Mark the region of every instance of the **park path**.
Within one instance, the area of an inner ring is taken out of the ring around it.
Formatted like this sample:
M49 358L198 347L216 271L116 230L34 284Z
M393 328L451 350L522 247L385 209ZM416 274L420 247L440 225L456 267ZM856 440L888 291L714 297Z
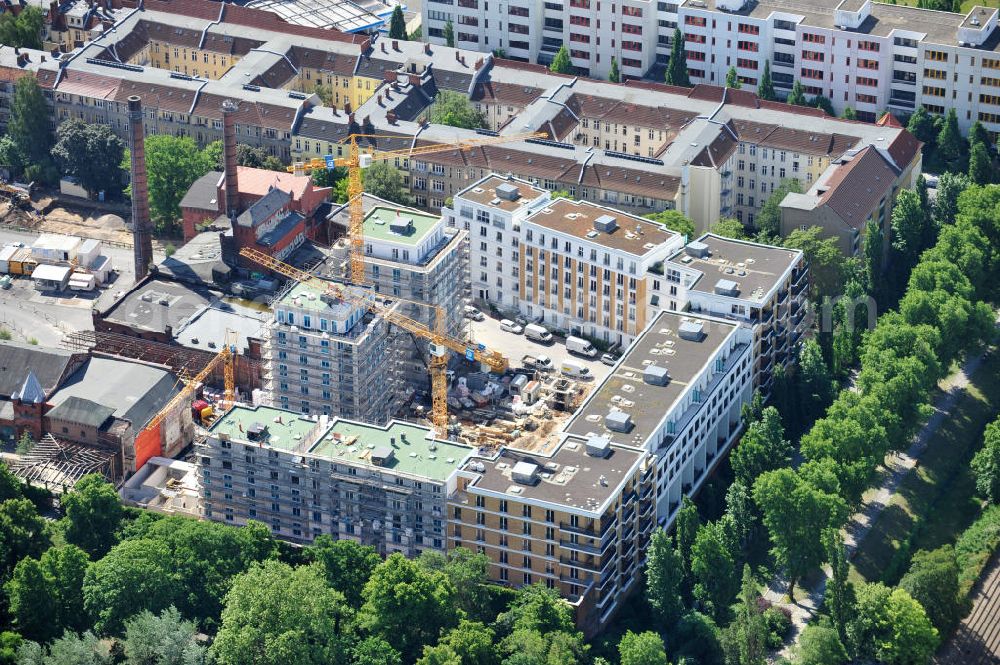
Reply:
M879 483L873 492L867 493L859 511L852 515L843 530L848 560L853 558L859 545L869 532L889 502L901 482L916 465L932 437L944 422L959 397L970 384L970 379L980 367L991 347L967 360L960 369L940 382L939 387L943 392L935 401L931 418L915 436L911 445L905 452L892 453L886 458ZM772 660L790 655L791 647L796 644L802 630L821 605L827 581L831 573L829 566L824 566L817 580L796 589L797 598L793 603L787 600L787 577L780 573L773 578L763 593L764 598L776 606L785 608L791 612L792 627L781 651L772 655Z

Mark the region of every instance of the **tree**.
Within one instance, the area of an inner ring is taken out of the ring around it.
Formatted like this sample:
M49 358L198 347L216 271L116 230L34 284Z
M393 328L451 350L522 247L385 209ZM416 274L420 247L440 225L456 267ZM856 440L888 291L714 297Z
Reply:
M57 130L57 141L52 150L52 155L63 174L77 178L82 186L90 193L104 191L110 194L117 193L121 186L120 167L125 149L125 142L112 132L110 125L98 124L88 124L79 119L71 119L62 123Z
M550 71L563 74L570 74L574 71L569 52L569 51L564 43L559 49L550 65Z
M582 635L575 628L572 608L554 591L537 583L518 590L509 610L498 616L495 623L498 633L507 635L501 642L501 651L504 655L503 665L531 665L535 663L545 663L549 665L573 665L587 660L587 648Z
M950 544L932 551L918 551L912 558L910 569L900 582L899 586L924 608L928 617L940 634L947 635L956 626L962 615L962 596L959 586L959 569L954 550Z
M0 137L0 165L8 168L11 174L18 174L23 172L23 158L17 146L9 134Z
M810 624L805 627L801 634L795 661L796 665L842 665L848 661L848 654L836 630L828 626L820 624Z
M349 604L357 609L362 603L361 591L376 567L382 560L374 548L349 540L335 540L327 534L320 534L305 551L307 560L320 563L330 587L342 593Z
M497 662L497 655L494 646L494 631L481 623L462 619L458 626L445 634L435 646L425 645L422 658L416 661L417 665L491 665Z
M39 516L35 507L28 499L14 498L0 503L0 581L9 580L17 562L28 556L38 557L50 546L50 538L46 523L43 518Z
M750 488L759 476L765 472L787 466L791 458L792 446L784 437L784 430L781 420L781 415L775 407L769 406L762 411L761 419L750 422L739 443L730 456L730 461L736 480Z
M957 174L945 171L939 178L934 205L934 216L937 227L942 227L948 224L953 224L958 213L958 201L960 194L970 185L968 177L964 174Z
M735 239L739 240L748 238L744 224L738 220L733 218L721 218L709 228L711 233L727 238Z
M417 560L418 565L426 572L431 574L442 573L451 583L455 589L454 605L468 616L484 622L491 621L495 618L495 612L491 614L490 599L488 588L488 571L491 560L484 554L476 553L464 547L460 547L450 551L445 555L426 549Z
M845 107L841 117L846 120L857 120L858 118L856 111L850 107Z
M674 653L679 659L683 658L700 665L724 665L725 659L721 643L719 629L713 620L706 615L696 611L691 611L684 615L671 635Z
M818 226L811 226L806 229L795 228L782 240L782 247L801 250L810 270L809 282L812 299L816 302L822 302L825 297L833 297L841 292L847 270L847 260L839 248L835 237L823 237L823 229Z
M4 631L0 633L0 664L5 665L15 665L18 651L23 643L22 637L13 631Z
M787 103L791 105L804 106L808 106L803 87L800 81L796 80L793 85L792 90L787 99Z
M771 238L781 237L781 211L780 204L788 193L802 193L802 188L798 180L792 179L785 179L780 184L769 196L762 207L756 218L756 224L762 235Z
M769 59L765 59L765 63L763 73L758 88L757 94L760 99L770 101L774 100L776 97L773 85L772 77L770 68Z
M122 644L126 665L200 665L205 662L206 648L198 643L196 626L193 622L184 620L176 608L172 607L163 610L158 616L146 610L125 622L125 637Z
M351 665L402 665L402 659L398 651L384 640L378 637L370 636L356 642L351 650Z
M725 88L737 89L741 89L741 83L737 72L735 66L731 66L727 74L725 84Z
M113 486L98 474L91 474L84 477L75 485L74 489L63 497L62 504L66 513L67 526L65 534L67 542L77 545L93 556L98 557L107 552L115 542L115 534L121 523L123 512L119 497Z
M695 227L694 222L677 210L665 210L655 213L649 213L644 217L662 225L666 228L689 238L694 237L695 231Z
M684 46L684 36L679 27L675 28L671 42L671 51L665 75L665 82L669 85L685 87L691 87L686 56L686 52Z
M608 81L615 83L620 83L620 73L618 63L616 58L612 56L610 68L608 76Z
M986 185L992 183L994 179L993 170L993 164L986 145L980 142L976 142L971 145L971 149L969 155L969 169L968 174L971 182L978 185Z
M487 123L484 114L474 108L466 95L457 92L446 90L440 90L430 111L430 117L432 123L470 129L475 129L485 127Z
M854 613L854 608L856 601L854 585L848 578L849 567L847 561L844 545L838 529L830 528L823 533L823 543L827 560L831 567L831 574L826 587L824 602L835 630L841 641L847 642L847 628Z
M386 161L377 161L363 171L363 181L365 193L402 205L410 205L411 199L409 194L405 187L402 173Z
M346 660L346 646L343 635L352 621L353 613L341 593L327 586L322 568L316 564L294 568L284 563L271 560L256 564L233 579L232 586L225 597L220 629L210 650L213 661L219 665L240 665L251 662L260 665L297 663L318 665Z
M866 221L863 242L863 263L865 271L866 285L866 291L878 299L877 295L881 290L880 286L883 269L884 235L881 227L875 218Z
M799 388L801 415L805 422L811 423L820 416L833 399L835 386L834 382L819 345L815 339L808 339L800 348L798 354L798 366L797 381Z
M175 137L164 133L146 137L145 146L149 198L151 212L161 231L176 232L180 211L179 204L191 184L217 166L219 159L219 146L211 144L201 151L191 137ZM129 156L122 161L127 169Z
M916 263L919 256L927 247L927 242L930 235L927 228L929 221L925 210L921 208L918 195L910 190L902 190L898 195L891 214L892 239L892 246L903 262L904 269L908 272Z
M831 100L823 95L818 95L812 99L809 105L824 110L830 117L836 117L836 113Z
M768 630L761 610L759 586L753 578L749 565L744 564L741 587L736 608L736 615L734 621L727 629L738 653L738 661L740 665L762 665L766 659Z
M84 581L83 592L85 610L94 618L94 627L100 634L109 635L117 634L123 629L125 620L144 610L158 612L173 604L176 588L170 565L170 554L166 545L159 541L148 539L125 540L114 547L102 558L88 568Z
M445 24L443 31L443 35L445 40L446 46L451 47L455 47L455 39L454 26L451 20L448 20Z
M739 587L733 550L733 545L728 538L722 520L702 525L698 530L691 552L691 573L695 581L694 596L717 621L727 615L729 606Z
M907 126L908 131L916 138L928 146L932 146L937 138L937 132L934 118L921 104L910 117Z
M858 602L854 620L848 630L855 659L874 659L887 665L914 665L928 662L938 645L938 634L921 605L904 590L900 588L892 590L880 583L870 583L860 587L858 591Z
M35 76L22 76L15 84L7 130L27 171L31 172L32 168L39 170L52 163L49 155L53 142L49 108Z
M402 10L402 6L397 4L394 9L391 15L389 27L389 39L406 40L407 38L405 19Z
M937 138L937 154L951 167L961 160L966 147L958 126L957 116L954 108L950 108Z
M664 643L662 639L657 633L649 631L638 633L628 630L619 641L618 648L621 665L664 665L667 661Z
M12 578L5 587L9 601L9 610L19 631L29 639L46 642L67 630L81 630L89 625L84 609L82 589L85 575L89 562L85 553L75 545L47 548L39 560L29 557L22 558L15 568Z
M684 574L680 555L673 545L672 540L663 529L656 529L651 538L647 556L646 585L647 598L660 625L665 628L672 626L679 618L683 610L683 601L681 596Z
M699 529L700 521L696 504L685 494L681 502L681 506L675 520L675 533L677 550L681 558L681 562L687 582L691 584L691 553Z
M764 473L754 483L754 498L763 515L763 521L769 532L772 545L771 552L779 565L785 568L789 583L789 596L793 595L794 587L797 580L820 564L823 559L822 533L825 528L842 523L847 513L847 506L840 497L813 486L790 467Z
M745 549L753 539L756 531L759 519L748 485L740 480L734 480L726 490L725 501L727 519L725 523L732 528L732 539Z
M18 665L112 665L114 660L111 654L109 644L88 631L81 635L66 631L62 636L46 647L34 642L24 642L18 651L17 660Z
M424 644L432 643L441 630L456 626L460 615L454 605L455 587L443 573L425 573L417 564L395 552L375 568L363 591L365 602L360 611L360 623L372 633L381 637L401 653L405 661L415 659Z
M32 5L22 6L21 11L16 16L9 10L0 15L0 44L11 47L31 49L42 49L41 37L44 24L44 15L39 7Z
M978 493L992 503L1000 503L1000 418L988 425L985 430L983 447L976 453L971 462L971 467L976 478L976 488Z

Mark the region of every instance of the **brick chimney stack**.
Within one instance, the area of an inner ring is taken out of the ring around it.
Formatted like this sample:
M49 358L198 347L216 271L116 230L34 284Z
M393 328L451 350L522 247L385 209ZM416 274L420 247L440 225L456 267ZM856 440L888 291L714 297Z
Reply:
M235 101L226 99L222 104L223 122L223 146L225 181L225 215L233 222L239 213L238 207L239 193L237 159L237 143L235 123L235 113L238 107Z
M143 111L140 97L133 95L128 98L131 166L132 206L132 216L134 251L134 275L137 282L147 275L153 259L152 242L152 226L149 207L147 174L145 161Z

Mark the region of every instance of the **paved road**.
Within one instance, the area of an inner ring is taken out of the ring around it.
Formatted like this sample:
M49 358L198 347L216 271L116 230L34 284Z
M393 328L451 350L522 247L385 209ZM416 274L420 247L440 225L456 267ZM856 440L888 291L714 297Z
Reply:
M929 442L948 416L960 395L969 385L971 376L978 370L985 356L985 352L966 361L959 371L943 380L939 385L944 392L934 404L934 414L916 436L911 445L905 452L890 455L887 459L880 483L875 492L862 504L862 509L851 517L844 529L845 547L850 558L888 504L899 485L908 473L914 468ZM777 656L789 657L791 646L797 643L801 631L822 604L826 583L831 573L829 566L824 566L822 578L808 589L806 597L789 604L784 600L787 589L787 578L780 574L773 579L763 595L774 604L787 608L792 614L793 627L784 647Z

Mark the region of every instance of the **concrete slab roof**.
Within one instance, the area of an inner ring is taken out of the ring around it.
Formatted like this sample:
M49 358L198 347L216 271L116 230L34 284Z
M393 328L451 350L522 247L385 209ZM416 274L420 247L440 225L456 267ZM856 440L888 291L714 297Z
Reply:
M368 239L379 240L413 246L417 246L441 221L440 216L434 215L403 207L383 206L377 206L368 211L364 219L364 236ZM393 223L403 223L410 222L410 230L405 233L398 233L392 229Z

